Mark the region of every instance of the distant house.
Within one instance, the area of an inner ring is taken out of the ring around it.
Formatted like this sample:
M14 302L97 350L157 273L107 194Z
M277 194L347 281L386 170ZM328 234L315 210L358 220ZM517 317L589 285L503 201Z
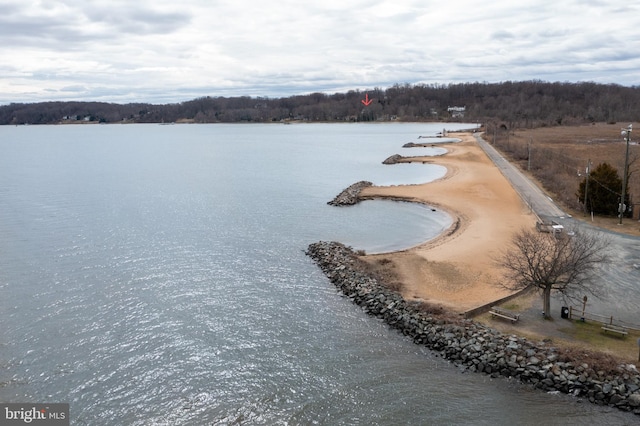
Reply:
M464 118L465 115L466 107L452 106L454 107L449 106L451 107L448 107L448 111L451 115L452 118Z

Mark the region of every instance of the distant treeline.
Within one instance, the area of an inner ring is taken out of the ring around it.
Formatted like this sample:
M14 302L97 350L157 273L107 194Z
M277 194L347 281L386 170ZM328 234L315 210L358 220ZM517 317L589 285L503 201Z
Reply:
M383 89L330 94L317 93L279 98L251 97L203 97L179 103L159 105L140 103L121 104L94 102L67 102L15 103L0 107L0 124L51 124L65 122L106 122L167 123L184 121L201 123L272 122L291 120L318 121L448 121L452 119L471 122L486 121L499 122L510 128L517 127L525 128L591 122L637 121L640 117L640 86L628 87L612 84L525 81L521 82L414 85L405 84ZM365 93L372 102L366 107L361 101L365 99Z

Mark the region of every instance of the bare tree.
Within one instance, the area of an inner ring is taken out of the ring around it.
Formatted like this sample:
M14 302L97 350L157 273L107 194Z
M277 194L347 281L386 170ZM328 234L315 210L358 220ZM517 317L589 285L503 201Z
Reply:
M504 269L504 274L507 281L504 286L512 290L519 290L528 287L535 287L541 290L543 297L543 307L545 318L551 318L550 307L551 292L556 291L570 298L586 293L599 297L600 293L595 280L598 274L599 266L610 261L610 256L608 252L609 241L606 237L592 233L574 231L569 234L540 233L532 230L522 229L513 238L511 244L495 262Z

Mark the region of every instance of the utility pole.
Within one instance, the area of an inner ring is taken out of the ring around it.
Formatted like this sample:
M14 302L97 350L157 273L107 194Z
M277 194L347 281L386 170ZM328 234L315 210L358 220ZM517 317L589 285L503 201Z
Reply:
M588 208L587 204L588 200L588 189L590 173L590 168L591 162L589 158L587 165L586 170L585 194L584 192L584 204L585 214L588 214Z
M622 129L621 135L626 136L626 153L625 158L623 179L622 186L622 190L620 199L619 212L619 225L623 224L622 223L623 214L625 210L625 200L627 180L628 169L629 149L630 138L632 131L632 124L629 124L628 129Z
M531 169L531 150L532 138L529 139L528 148L528 166L527 170L530 171Z

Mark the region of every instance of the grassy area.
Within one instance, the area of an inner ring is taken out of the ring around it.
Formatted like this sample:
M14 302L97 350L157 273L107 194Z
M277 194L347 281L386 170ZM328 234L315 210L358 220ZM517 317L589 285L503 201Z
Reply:
M485 324L504 333L517 335L533 341L545 341L570 353L577 358L586 360L585 356L593 362L594 358L598 363L617 365L615 361L605 357L609 356L619 358L621 362L637 364L638 362L640 332L631 330L627 336L621 336L610 332L606 333L601 329L603 324L597 321L591 320L585 321L564 319L557 317L550 319L544 319L537 308L540 304L540 295L535 292L530 292L502 304L501 308L521 315L520 320L515 323L492 317L488 312L477 316L474 320ZM603 354L603 358L591 353L587 356L586 352L598 352Z
M637 342L640 337L640 332L629 330L629 334L625 336L618 335L610 332L606 333L601 329L603 324L594 321L588 322L555 318L547 321L541 317L534 320L524 318L515 323L494 318L488 313L477 316L474 320L483 323L504 333L517 335L533 341L545 341L553 345L567 350L574 353L578 353L588 350L610 355L627 363L637 363L639 351ZM515 312L521 312L528 307L517 303L502 304L502 308Z
M578 320L571 320L572 327L567 327L559 328L560 331L570 336L572 342L587 344L589 348L610 353L628 360L638 360L638 338L640 338L640 332L629 330L629 334L624 336L609 332L605 333L602 329L602 324L598 322L585 322Z

